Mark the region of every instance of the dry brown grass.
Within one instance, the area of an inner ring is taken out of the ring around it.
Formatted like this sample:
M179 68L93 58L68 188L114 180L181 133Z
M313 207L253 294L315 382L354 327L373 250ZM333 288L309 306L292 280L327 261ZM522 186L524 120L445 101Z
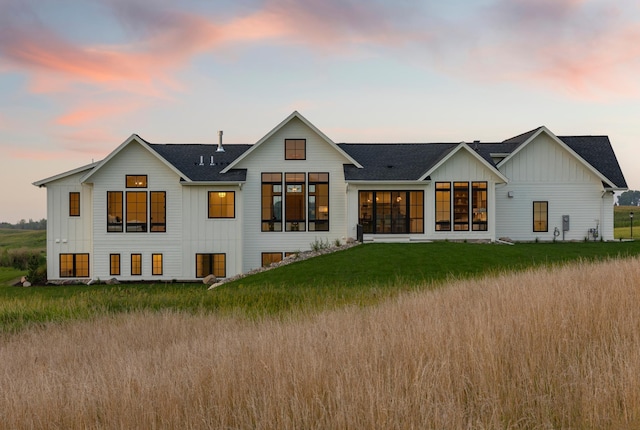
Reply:
M238 428L242 429L479 428L640 428L640 259L630 259L596 264L578 264L559 269L535 269L527 273L454 283L436 291L411 294L369 309L353 308L285 321L269 320L255 322L211 316L193 316L172 313L128 315L31 330L3 338L0 353L0 423L3 428Z

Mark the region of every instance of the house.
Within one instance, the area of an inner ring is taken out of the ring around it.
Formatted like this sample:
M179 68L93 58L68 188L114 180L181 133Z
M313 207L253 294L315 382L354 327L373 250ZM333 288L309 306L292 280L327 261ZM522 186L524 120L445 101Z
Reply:
M279 260L291 253L307 250L315 240L334 242L358 237L365 242L459 240L495 241L506 237L514 241L591 240L613 240L614 192L628 188L607 136L556 136L544 126L501 142L390 144L335 143L298 112L294 112L253 145L223 145L221 131L218 144L153 144L133 134L103 160L33 183L47 189L47 269L49 279L194 280L212 274L223 279Z

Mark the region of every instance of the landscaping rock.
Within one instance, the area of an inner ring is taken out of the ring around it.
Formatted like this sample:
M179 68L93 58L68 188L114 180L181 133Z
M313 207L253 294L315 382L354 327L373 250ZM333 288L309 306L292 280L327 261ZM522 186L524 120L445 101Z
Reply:
M203 279L203 283L207 285L212 285L216 283L217 281L216 275L210 274Z
M105 281L105 284L108 285L116 285L121 283L115 278L111 278L111 279Z
M25 280L22 284L23 287L30 287L32 284L30 282L26 281Z

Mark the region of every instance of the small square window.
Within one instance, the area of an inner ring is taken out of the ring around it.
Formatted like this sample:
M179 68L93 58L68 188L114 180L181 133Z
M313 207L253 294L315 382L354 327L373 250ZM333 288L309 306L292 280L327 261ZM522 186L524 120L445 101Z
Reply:
M285 160L306 160L306 139L285 139Z

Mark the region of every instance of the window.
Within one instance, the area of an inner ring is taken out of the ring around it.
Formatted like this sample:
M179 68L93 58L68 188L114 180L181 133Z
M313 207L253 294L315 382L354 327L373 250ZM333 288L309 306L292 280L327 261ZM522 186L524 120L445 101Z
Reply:
M447 182L436 182L435 197L436 202L435 213L435 227L436 231L451 231L451 184Z
M126 175L126 187L129 188L147 188L147 175Z
M163 273L163 254L152 254L152 275L162 275Z
M329 231L329 173L308 173L309 186L308 195L308 209L309 231Z
M281 252L264 252L261 254L262 258L262 267L267 267L274 263L281 261L282 261L283 257Z
M235 192L231 191L213 191L208 193L208 218L235 218Z
M454 182L454 199L453 203L454 213L454 231L469 231L469 182Z
M134 276L142 275L142 255L140 254L131 254L131 275Z
M123 192L119 191L107 191L107 232L123 232Z
M152 191L150 194L150 232L166 232L166 192L162 191Z
M285 160L306 160L306 139L285 139Z
M126 192L126 232L147 232L147 192L131 191Z
M203 278L211 274L219 278L223 278L226 277L226 254L196 254L196 277Z
M60 254L60 278L77 277L89 277L89 253L83 254Z
M80 216L80 193L78 192L70 192L69 195L69 216Z
M533 232L548 232L548 201L533 201Z
M261 231L282 231L282 173L262 173L262 224Z
M305 231L305 214L306 210L305 199L305 173L285 173L285 185L286 189L285 200L285 231Z
M121 274L120 269L120 254L110 254L110 275L114 276L119 275Z
M473 214L472 229L474 231L488 231L487 197L487 182L472 182L472 210Z
M363 233L424 233L424 191L360 191L359 196L359 222L363 227Z

